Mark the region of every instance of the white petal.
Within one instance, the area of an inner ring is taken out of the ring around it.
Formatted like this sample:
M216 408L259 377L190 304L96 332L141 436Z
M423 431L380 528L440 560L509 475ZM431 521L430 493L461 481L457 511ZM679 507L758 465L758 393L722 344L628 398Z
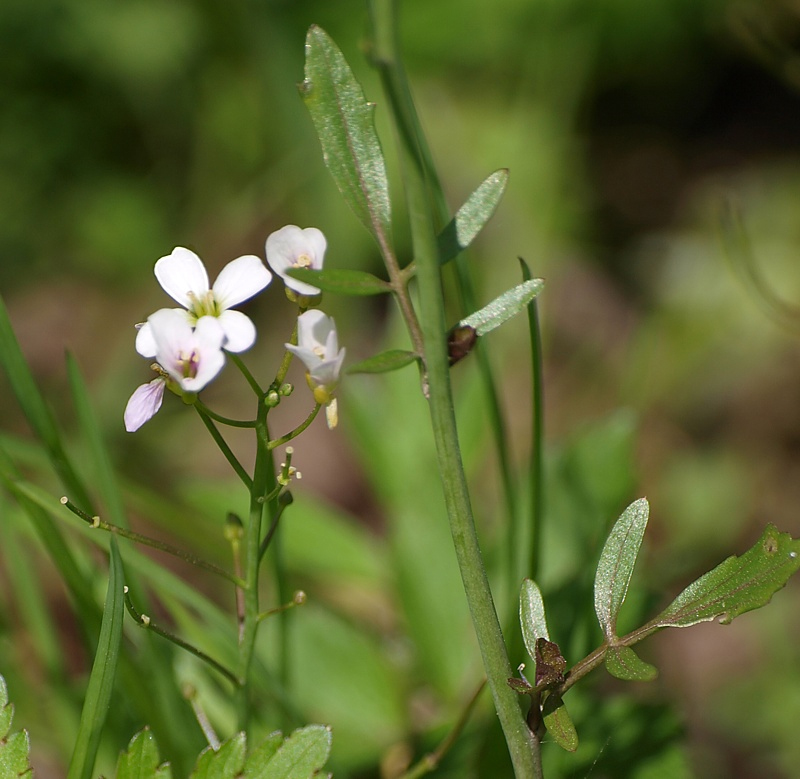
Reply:
M163 378L157 378L149 383L139 386L134 392L128 402L124 414L125 427L128 432L134 432L157 413L161 406L166 382Z
M138 327L135 345L136 351L142 356L149 359L153 359L156 355L157 351L157 347L151 325L148 321ZM184 309L161 309L173 311L181 316L190 327L193 323L193 319L190 313Z
M265 288L271 281L272 275L260 258L253 255L245 255L230 262L222 269L213 286L213 290L215 299L223 310L237 305L249 299Z
M309 372L313 371L320 363L321 361L317 354L309 348L298 346L292 344L286 343L285 348L296 356L302 361Z
M312 267L320 270L323 266L327 243L324 235L318 228L310 227L303 230L304 238L307 244L311 249L311 255L313 263Z
M320 348L324 350L329 333L333 326L332 320L318 309L312 309L305 312L298 317L298 345L310 348Z
M156 360L178 380L182 375L177 366L181 353L192 349L193 330L183 310L171 309L161 309L147 318L151 334L156 345Z
M154 271L157 279L164 290L177 302L187 308L191 307L192 299L189 293L200 296L209 290L209 283L206 270L200 258L193 252L182 247L176 247L171 254L160 258L156 263Z
M135 349L140 355L146 358L151 359L155 357L157 348L152 332L150 324L145 322L138 328L135 343Z
M332 392L338 382L341 369L345 355L345 349L343 349L332 359L327 359L323 361L319 361L315 367L309 369L309 374L314 384L321 386Z
M326 247L326 240L322 232L316 228L310 228L302 229L295 225L288 225L268 236L266 243L266 249L267 259L270 265L281 277L289 288L302 295L317 295L321 291L316 287L296 280L286 275L289 269L295 267L297 258L301 255L305 255L310 261L311 269L322 269Z
M222 327L225 337L223 348L227 351L234 353L240 353L250 348L256 340L256 328L251 319L239 311L226 310L217 318Z

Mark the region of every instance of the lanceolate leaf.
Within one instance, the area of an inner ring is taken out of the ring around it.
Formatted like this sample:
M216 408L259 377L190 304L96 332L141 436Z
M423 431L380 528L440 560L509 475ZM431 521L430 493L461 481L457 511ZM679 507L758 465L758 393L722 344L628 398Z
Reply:
M341 52L329 36L319 26L311 26L306 39L305 79L300 86L300 92L309 111L319 137L325 162L343 196L360 220L380 243L388 242L390 227L390 204L385 164L374 123L374 105L366 101L362 89Z
M800 540L792 539L788 533L780 533L771 523L753 547L740 556L732 556L689 586L650 624L655 627L686 627L700 622L718 619L725 625L741 614L767 604L775 592L785 586L790 576L800 568Z
M103 726L108 712L120 649L124 613L123 596L123 586L124 576L116 539L112 536L110 546L109 580L99 639L82 712L78 733L69 768L68 779L90 779L92 772Z
M617 616L626 596L631 576L648 520L649 506L646 499L639 499L630 505L616 522L602 551L596 574L594 587L595 609L600 625L607 640L615 637Z
M399 369L415 361L419 358L414 352L403 350L388 350L366 359L350 366L345 372L349 374L366 373L383 373Z
M437 237L440 263L444 264L455 257L470 245L494 213L505 190L508 180L508 170L502 169L493 173L483 181L462 206L451 221Z
M294 278L317 287L321 290L339 294L363 296L390 293L391 288L387 282L367 272L343 269L339 270L317 270L306 268L289 269L288 274Z
M533 298L540 292L545 282L541 279L532 279L512 288L497 298L482 309L472 314L459 322L459 326L468 326L474 328L478 336L482 336L499 326L524 309Z
M630 681L652 681L657 677L658 671L654 666L640 659L631 648L626 646L611 646L605 657L606 670L613 676L620 679Z
M526 578L523 582L520 594L520 620L523 638L527 651L531 658L536 658L536 643L539 638L550 640L546 621L544 604L540 589L534 581Z
M578 738L577 733L562 699L552 694L546 698L542 708L543 721L547 731L560 746L567 751L572 752L576 751L578 746Z

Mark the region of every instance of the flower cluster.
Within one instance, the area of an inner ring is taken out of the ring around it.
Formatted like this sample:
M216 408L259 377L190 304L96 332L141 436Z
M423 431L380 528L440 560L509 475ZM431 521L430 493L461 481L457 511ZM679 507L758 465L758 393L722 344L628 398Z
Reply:
M173 251L156 262L154 273L163 290L183 308L160 308L138 327L135 348L140 355L151 360L158 377L136 389L127 404L124 415L126 429L130 432L137 430L159 410L166 388L184 397L193 397L218 375L226 361L226 352L239 354L250 348L256 340L256 329L251 319L234 308L254 297L271 283L272 275L259 257L246 255L227 263L211 287L203 262L193 251L177 246ZM326 406L329 427L336 424L336 403L333 397L345 352L338 349L338 340L333 320L316 310L308 310L298 317L298 343L285 345L303 361L307 369L307 379L317 403ZM269 235L266 244L267 262L285 283L288 297L306 307L318 299L319 289L287 276L292 268L322 269L326 246L325 236L317 229L289 225Z

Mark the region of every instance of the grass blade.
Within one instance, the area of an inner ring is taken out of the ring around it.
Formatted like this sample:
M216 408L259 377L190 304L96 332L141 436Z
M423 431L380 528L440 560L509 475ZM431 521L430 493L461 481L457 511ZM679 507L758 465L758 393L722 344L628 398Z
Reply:
M68 779L91 779L93 769L103 727L109 707L120 651L124 610L123 594L124 576L116 539L112 538L110 546L109 580L99 639L82 712L79 729L68 772Z

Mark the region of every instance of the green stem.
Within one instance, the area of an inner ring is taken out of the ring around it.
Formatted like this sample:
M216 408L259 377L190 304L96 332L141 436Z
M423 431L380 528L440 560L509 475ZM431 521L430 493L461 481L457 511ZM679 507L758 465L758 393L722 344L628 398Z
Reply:
M262 520L265 504L263 498L269 491L272 458L265 444L268 440L267 419L268 409L261 400L260 395L256 423L256 433L257 447L252 484L250 492L250 506L245 531L245 537L243 566L246 584L243 590L243 623L240 630L238 674L243 683L238 695L237 705L240 730L247 730L250 714L248 678L254 651L258 625L259 603L258 581L259 577L260 549Z
M197 398L194 402L195 407L202 410L204 414L215 421L230 427L245 428L255 428L255 420L237 420L226 417L213 411L204 404Z
M290 432L279 438L269 442L268 447L271 450L292 440L303 432L313 421L316 417L321 407L321 404L316 404L314 408L304 422Z
M232 353L228 353L228 355L231 360L237 367L243 375L253 391L260 399L264 394L259 384L240 357L236 354Z
M204 406L199 406L196 402L194 406L203 423L236 474L249 490L252 490L252 481L249 475L238 460L220 432L208 414Z
M153 632L194 655L208 664L228 679L238 688L242 681L222 664L212 658L201 650L162 628L152 621L147 615L141 614L134 608L127 585L124 589L124 602L129 613L139 626Z
M228 580L240 588L245 584L241 578L199 557L161 541L126 529L101 520L99 516L92 516L76 506L64 496L60 502L74 514L86 522L90 528L103 530L145 546L157 549L185 561L190 564L216 574Z
M434 771L450 749L456 742L465 728L486 684L485 678L473 694L464 709L455 726L435 750L434 752L427 754L419 761L402 775L399 779L418 779Z
M397 56L395 5L392 0L370 0L370 7L375 39L375 53L383 76L406 87L396 89L390 97L395 123L399 132L399 152L404 178L415 260L417 264L425 359L429 394L429 406L438 462L455 550L490 689L518 779L540 775L538 755L534 755L535 743L524 719L517 694L506 683L512 672L479 547L459 446L450 383L443 296L435 233L430 213L424 169L413 127L407 121L413 110L407 83Z

